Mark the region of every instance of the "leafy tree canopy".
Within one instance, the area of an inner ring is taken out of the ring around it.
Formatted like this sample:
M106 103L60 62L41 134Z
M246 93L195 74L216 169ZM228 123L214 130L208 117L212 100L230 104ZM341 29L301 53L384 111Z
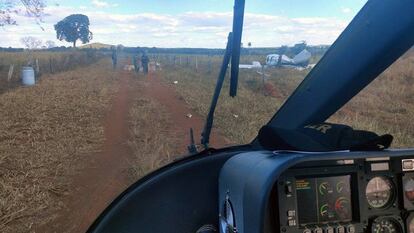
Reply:
M62 20L55 25L54 25L57 35L57 39L62 40L73 43L73 47L76 47L77 40L80 40L83 44L87 43L91 40L93 35L89 28L90 23L89 18L85 15L79 14L75 14L67 17Z
M22 11L16 6L24 6L25 11L25 15L28 17L34 18L39 25L41 23L42 17L44 13L44 9L46 5L44 0L0 0L0 27L11 25L17 25L16 19L15 21L14 16Z

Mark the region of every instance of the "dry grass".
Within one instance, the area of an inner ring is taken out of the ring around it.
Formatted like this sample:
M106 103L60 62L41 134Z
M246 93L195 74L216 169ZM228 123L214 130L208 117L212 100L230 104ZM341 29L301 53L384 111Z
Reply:
M80 67L89 65L98 61L102 56L91 50L84 51L78 51L56 52L41 51L29 52L30 51L22 52L0 52L0 93L4 92L5 90L19 86L20 84L21 67L26 65L31 62L35 65L35 61L38 60L39 68L39 73L37 76L71 70ZM12 78L8 82L7 78L10 65L14 65L14 70Z
M335 122L347 124L359 129L365 129L380 133L390 133L395 136L394 147L408 147L414 145L414 104L414 51L410 51L401 58L386 71L375 81L364 90L329 120ZM228 97L228 80L225 84L216 112L215 125L226 137L239 144L249 143L256 135L260 127L268 122L276 111L309 72L287 69L270 69L265 72L271 76L266 80L264 88L261 76L254 71L242 70L240 74L240 83L238 95L235 99ZM197 73L193 65L174 65L168 60L160 61L164 64L163 77L169 82L178 80L180 85L176 85L177 91L194 110L203 115L207 114L216 81L221 60L218 56L213 59L213 71L210 75L206 68L206 62L200 65ZM242 62L249 62L261 59L256 57L242 57ZM240 116L235 119L234 114Z
M330 119L331 121L340 122L351 125L357 128L369 130L380 133L390 133L395 137L393 147L414 147L414 121L412 120L414 116L414 51L411 50L390 67L376 80L354 98Z
M226 79L216 111L214 126L222 132L226 138L230 139L233 143L242 144L249 143L256 135L259 128L268 122L276 109L280 107L284 100L283 98L274 98L263 94L261 76L254 71L250 71L242 70L240 78L240 84L237 98L232 98L228 96L229 87L228 78ZM200 66L199 72L195 72L194 67L165 65L161 75L168 82L178 81L178 85L176 85L177 91L192 108L201 115L206 116L210 105L212 95L215 87L220 60L217 56L214 60L213 71L209 74L206 69L206 66Z
M77 164L84 156L100 149L104 139L103 128L101 123L115 88L114 74L109 67L108 61L103 61L92 66L50 76L46 76L35 86L15 89L0 95L0 232L31 232L37 226L48 222L56 217L55 213L60 209L64 208L62 200L68 193L67 189L73 175L80 169Z
M135 96L129 112L130 124L130 131L131 137L127 144L131 147L134 157L132 162L131 160L131 174L133 181L156 169L168 163L173 159L173 155L178 154L175 148L175 140L169 129L173 123L163 106L153 100L139 96ZM133 86L134 92L141 93L143 88L145 88L145 81L133 80Z

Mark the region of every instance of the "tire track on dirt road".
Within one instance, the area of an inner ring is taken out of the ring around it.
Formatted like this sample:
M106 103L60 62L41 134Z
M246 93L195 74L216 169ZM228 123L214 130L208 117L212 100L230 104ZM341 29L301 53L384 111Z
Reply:
M128 173L128 169L131 165L130 162L133 158L133 152L127 143L131 136L129 126L129 113L134 97L138 96L154 100L164 107L173 123L168 129L168 133L177 143L174 151L179 151L182 155L187 153L187 147L190 141L188 129L193 128L196 142L199 142L205 119L192 111L185 101L177 95L173 87L168 85L155 73L151 73L147 76L137 76L126 71L119 71L119 88L112 101L112 105L105 118L104 127L105 143L101 152L90 155L81 161L85 163L85 169L74 177L74 181L70 186L70 195L64 201L66 208L64 212L60 213L58 218L46 227L40 228L37 232L85 232L92 223L113 200L132 183L131 178ZM211 145L218 147L229 145L228 140L213 129L211 140ZM132 87L133 78L143 79L143 92L139 92ZM191 118L186 117L188 113L192 114Z
M119 72L119 88L112 102L111 107L106 116L104 124L104 131L105 141L102 152L91 155L86 159L85 169L80 172L74 179L70 197L65 201L67 205L66 211L60 215L53 227L41 232L85 232L92 223L110 202L118 196L121 192L127 188L130 183L127 172L128 162L132 158L130 147L126 144L129 138L128 117L129 109L131 102L131 92L129 83L131 78L129 74L125 72Z
M205 122L205 118L196 113L175 91L172 85L166 84L156 72L150 72L146 78L146 86L143 94L148 97L155 100L164 106L169 114L174 124L172 133L175 138L180 138L179 143L177 146L180 152L187 153L187 147L190 143L190 128L193 128L195 141L198 145L201 140L201 135ZM230 145L230 141L213 128L210 139L210 146L217 148L224 147ZM186 114L192 114L191 118L187 117Z

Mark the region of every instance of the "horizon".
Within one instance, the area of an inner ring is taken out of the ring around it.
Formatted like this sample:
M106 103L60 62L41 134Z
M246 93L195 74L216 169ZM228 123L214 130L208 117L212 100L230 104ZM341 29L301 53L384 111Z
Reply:
M71 47L70 43L58 41L53 25L67 16L74 14L83 14L88 16L90 21L90 28L94 36L90 43L98 43L114 45L121 44L127 47L187 48L198 48L221 49L225 47L228 32L232 29L232 15L233 1L228 2L212 0L193 2L189 0L178 0L173 3L165 0L155 0L151 2L141 0L135 1L121 0L117 1L103 0L77 0L69 2L58 0L48 1L44 13L43 22L37 24L35 20L22 14L14 14L18 24L16 27L11 25L1 28L4 39L0 41L0 47L24 48L19 39L26 36L36 37L44 42L50 40L55 42L57 46ZM315 46L332 44L364 4L367 0L349 0L345 2L338 0L328 1L320 0L309 2L302 0L296 0L293 4L277 0L270 2L263 0L254 1L246 1L246 12L244 24L243 43L251 42L253 48L270 48L285 45L291 46L301 41L306 41L308 45Z

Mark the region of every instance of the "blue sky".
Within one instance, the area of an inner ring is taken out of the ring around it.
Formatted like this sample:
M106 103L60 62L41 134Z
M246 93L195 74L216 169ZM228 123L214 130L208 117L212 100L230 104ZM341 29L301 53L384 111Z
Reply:
M337 17L346 19L352 16L349 14L344 14L343 9L348 8L357 11L367 0L294 0L290 1L284 0L246 0L246 12L264 14L275 14L284 15L290 17ZM118 13L144 13L146 12L168 14L177 14L192 11L203 11L226 12L232 10L234 2L230 0L138 0L134 1L128 0L106 0L105 2L109 4L117 4L118 6L107 10ZM94 7L93 1L77 0L71 0L61 4L75 7L81 5Z
M4 31L7 39L0 41L0 46L19 46L19 38L29 35L35 36L44 41L49 40L55 41L59 45L69 45L65 42L56 41L53 25L66 16L75 13L81 13L89 16L91 23L90 29L94 34L94 42L99 42L111 44L123 44L129 46L184 47L195 47L220 48L224 47L227 34L231 29L232 10L234 2L230 0L107 0L73 0L69 1L57 0L48 0L43 25L46 31L39 31L39 27L31 20L21 15L17 16L19 27L8 26ZM246 0L246 15L243 42L250 42L257 47L269 47L292 44L304 40L311 44L331 44L364 4L367 0L295 0L289 1L283 0Z

